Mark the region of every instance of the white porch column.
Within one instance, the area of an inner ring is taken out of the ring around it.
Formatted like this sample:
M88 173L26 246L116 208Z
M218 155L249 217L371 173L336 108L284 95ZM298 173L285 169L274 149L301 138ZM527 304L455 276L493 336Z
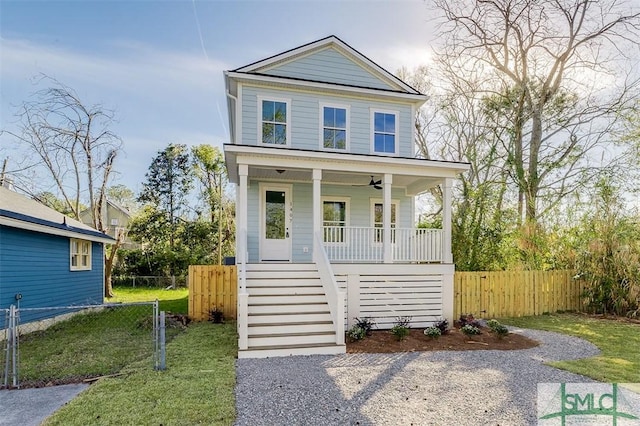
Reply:
M239 183L237 200L238 204L236 213L238 222L237 223L237 233L238 237L237 246L238 253L237 251L238 260L245 264L249 259L246 259L247 253L247 241L248 207L247 203L248 195L248 165L244 164L238 165Z
M442 251L443 249L442 258L442 263L449 264L453 263L452 252L452 207L452 184L453 180L446 177L442 185L443 194L442 227L443 234Z
M237 187L237 204L236 213L237 221L236 238L238 273L238 282L239 288L237 298L237 302L238 312L237 316L238 346L240 350L246 350L248 346L248 293L246 289L246 265L248 261L247 248L247 241L248 205L247 201L248 175L248 165L244 164L238 165L239 183Z
M383 181L383 263L392 263L393 259L392 258L391 231L391 196L392 174L384 174Z
M321 194L321 189L322 169L313 169L312 175L313 185L313 203L312 201L313 211L312 215L313 221L313 239L317 235L321 235L322 231L322 217ZM316 250L313 250L313 261L316 262L317 258Z

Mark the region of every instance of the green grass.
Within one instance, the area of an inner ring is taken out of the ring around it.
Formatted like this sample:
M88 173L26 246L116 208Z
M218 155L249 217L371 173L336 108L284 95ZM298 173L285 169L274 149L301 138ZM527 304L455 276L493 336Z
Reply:
M222 324L198 323L191 326L167 345L167 370L163 372L141 371L134 365L124 370L132 373L120 377L101 379L46 421L45 425L80 425L143 424L182 425L206 424L211 425L232 425L235 418L234 388L235 384L235 359L237 352L237 337L234 323Z
M187 314L188 310L188 288L182 288L166 290L161 288L131 287L113 287L114 298L107 298L104 302L111 303L127 303L159 300L160 310L176 313Z
M558 332L583 338L597 346L603 352L599 356L573 361L550 362L549 365L587 376L602 382L625 383L640 383L640 324L602 319L596 319L581 315L569 314L553 314L540 316L504 319L500 321L514 326Z
M20 338L20 360L19 379L22 386L26 387L52 383L65 383L78 381L84 378L117 373L130 364L150 356L153 350L152 319L152 305L110 308L100 311L76 315L45 330L22 334ZM115 288L116 296L109 302L136 302L160 299L160 309L177 313L187 313L187 290L139 289ZM171 340L181 331L180 327L168 325L166 332L167 341ZM153 369L153 363L149 360L143 367L149 369Z

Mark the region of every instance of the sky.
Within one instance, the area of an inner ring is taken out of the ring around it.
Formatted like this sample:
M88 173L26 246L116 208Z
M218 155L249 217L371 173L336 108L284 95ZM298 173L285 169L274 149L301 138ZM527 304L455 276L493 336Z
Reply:
M20 1L0 0L0 130L16 129L16 108L43 85L35 85L39 75L45 74L74 89L85 104L98 104L115 111L116 120L110 128L123 140L124 152L116 161L114 168L118 173L112 183L125 185L138 193L152 159L170 143L183 143L191 146L205 143L220 147L228 140L228 122L224 89L223 71L233 69L330 35L335 35L389 71L394 72L404 66L410 69L429 61L436 25L428 5L421 0L230 1L214 0L154 1ZM0 136L0 161L9 158L8 170L12 169L23 154L17 149L15 140L5 133Z

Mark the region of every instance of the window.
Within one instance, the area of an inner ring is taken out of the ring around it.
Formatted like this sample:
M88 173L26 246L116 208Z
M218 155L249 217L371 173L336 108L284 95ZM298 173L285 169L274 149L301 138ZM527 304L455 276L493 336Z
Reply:
M323 227L324 242L329 243L346 243L345 233L349 215L348 210L348 198L330 198L324 199L322 200L323 210Z
M117 226L118 224L118 219L116 218L112 218L110 222L112 226Z
M348 145L347 141L348 135L348 111L346 107L330 106L325 106L321 105L321 109L322 117L321 116L322 127L321 131L322 143L321 147L325 149L336 150L346 150Z
M372 204L372 216L373 226L375 231L374 240L375 243L382 243L383 241L384 230L383 229L383 203L379 201L374 201ZM395 229L396 227L398 211L398 201L392 201L391 206L391 228Z
M398 154L397 140L396 142L398 120L397 119L397 113L393 112L379 112L373 111L373 149L374 153Z
M289 137L289 101L283 100L275 100L259 99L260 112L261 116L260 131L260 140L262 144L277 145L288 145Z
M92 244L90 241L77 239L70 239L70 270L91 270L91 258Z

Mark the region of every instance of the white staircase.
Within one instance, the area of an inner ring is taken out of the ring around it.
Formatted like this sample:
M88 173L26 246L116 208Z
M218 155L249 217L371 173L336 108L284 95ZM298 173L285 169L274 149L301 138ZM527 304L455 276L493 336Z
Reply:
M246 283L248 295L248 349L239 351L239 358L260 358L277 356L345 353L345 346L336 344L335 328L317 267L313 264L277 263L279 264L247 264Z

